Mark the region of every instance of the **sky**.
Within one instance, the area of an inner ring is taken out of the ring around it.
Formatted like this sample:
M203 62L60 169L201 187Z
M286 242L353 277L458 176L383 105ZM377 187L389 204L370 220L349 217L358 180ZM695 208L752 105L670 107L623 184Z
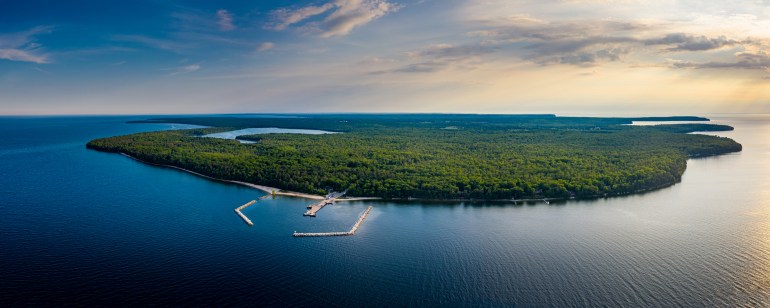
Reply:
M0 0L0 115L51 114L316 113L351 112L525 113L655 115L730 113L770 113L770 0L460 0L174 1L170 0L98 1Z

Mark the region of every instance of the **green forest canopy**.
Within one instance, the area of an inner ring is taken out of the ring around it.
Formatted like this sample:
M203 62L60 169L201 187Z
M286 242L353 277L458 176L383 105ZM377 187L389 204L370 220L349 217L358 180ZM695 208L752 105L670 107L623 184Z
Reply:
M195 124L210 128L153 132L97 139L87 143L89 148L103 151L124 153L148 162L175 166L223 179L244 181L300 192L323 194L328 186L339 191L349 188L349 195L394 198L464 199L582 198L633 193L672 185L681 179L688 157L717 155L741 150L741 145L728 138L686 133L697 131L715 131L732 130L730 126L705 124L674 124L654 126L630 126L631 121L709 121L698 117L638 118L585 118L548 115L342 114L338 115L303 115L288 117L198 117L154 119L140 122ZM238 139L258 141L252 144L242 144L237 141L199 137L205 134L252 127L271 127L326 130L343 133L320 135L277 134L241 136Z

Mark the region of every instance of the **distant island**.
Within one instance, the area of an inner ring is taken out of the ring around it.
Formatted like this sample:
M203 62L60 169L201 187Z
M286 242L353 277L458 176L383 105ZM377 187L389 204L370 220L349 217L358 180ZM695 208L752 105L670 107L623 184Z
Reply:
M743 147L732 139L691 133L701 131L725 131L734 129L727 125L700 124L672 124L648 126L632 126L632 121L710 121L701 117L612 118L586 117L562 117L551 115L396 114L312 114L287 117L259 117L237 116L159 118L139 122L193 124L208 128L151 132L91 140L87 145L88 149L125 154L146 162L177 167L219 179L244 182L322 196L327 190L346 191L352 196L379 197L385 199L500 200L590 198L631 194L670 186L680 181L688 158L717 155L741 151ZM338 134L266 134L238 136L236 140L202 137L209 134L248 128L276 128L331 131Z

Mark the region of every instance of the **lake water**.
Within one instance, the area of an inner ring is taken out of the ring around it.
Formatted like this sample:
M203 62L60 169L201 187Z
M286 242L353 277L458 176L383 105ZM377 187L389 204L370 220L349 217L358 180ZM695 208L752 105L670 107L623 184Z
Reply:
M225 139L235 139L239 136L247 135L264 134L274 134L278 133L295 134L307 134L311 135L328 134L333 134L337 132L331 132L320 130L298 129L292 129L276 128L272 127L270 128L249 128L231 131L224 132L205 135L202 137L207 137ZM238 140L242 143L254 143L253 141L243 140Z
M763 306L770 304L770 115L717 116L718 122L736 126L736 131L718 133L743 143L744 152L722 156L690 160L682 183L648 194L617 198L532 205L353 202L325 207L316 218L302 217L308 199L280 198L261 201L243 211L256 224L249 228L232 209L264 194L249 188L206 180L177 170L144 165L123 156L86 150L84 144L93 138L172 128L164 124L124 124L139 117L68 117L0 118L0 306L76 303L81 305L310 306L346 305L353 306ZM292 238L291 232L346 231L369 204L375 208L355 236L331 238Z

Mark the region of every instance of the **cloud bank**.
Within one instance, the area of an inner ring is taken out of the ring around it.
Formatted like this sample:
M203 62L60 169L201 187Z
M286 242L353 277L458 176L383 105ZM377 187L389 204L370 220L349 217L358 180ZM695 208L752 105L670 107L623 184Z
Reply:
M611 21L598 19L551 21L520 15L514 15L504 18L473 20L478 29L466 33L470 40L460 45L444 44L432 44L420 50L405 52L410 63L392 71L421 73L438 71L467 62L471 59L478 59L482 62L488 58L511 58L544 66L563 65L591 67L613 62L633 64L637 66L666 65L672 68L735 68L755 70L768 70L768 38L731 38L724 35L708 36L703 34L675 32L677 27L668 23L645 21ZM691 60L670 61L677 57Z

